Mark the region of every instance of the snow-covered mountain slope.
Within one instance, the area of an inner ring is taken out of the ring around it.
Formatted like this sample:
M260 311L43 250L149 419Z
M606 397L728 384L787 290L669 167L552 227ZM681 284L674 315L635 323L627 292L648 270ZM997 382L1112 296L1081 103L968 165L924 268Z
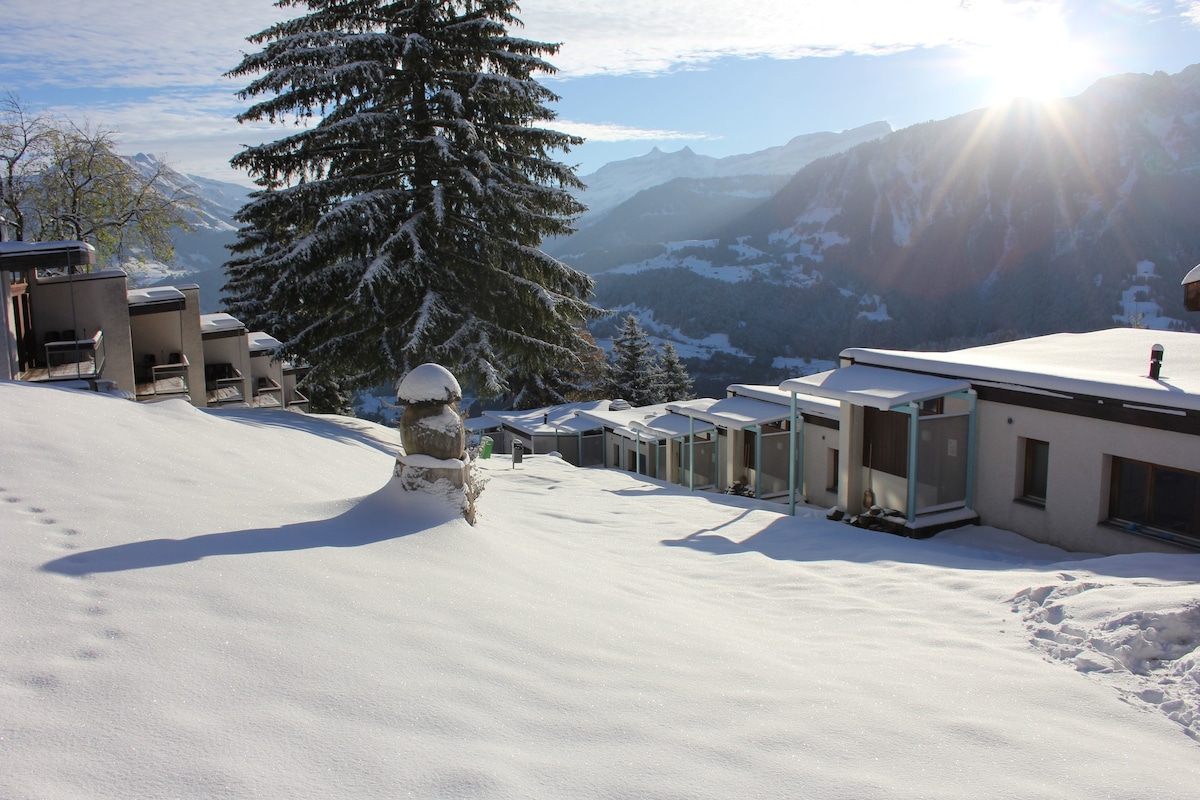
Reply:
M629 223L613 228L598 281L599 303L612 308L632 304L651 310L660 323L683 328L693 337L727 333L733 346L757 358L799 355L830 359L848 345L940 349L1058 331L1099 329L1126 322L1187 329L1196 325L1195 316L1183 310L1179 279L1200 257L1200 233L1192 211L1200 205L1200 68L1198 64L1176 75L1124 75L1100 81L1079 97L1045 103L1023 101L907 128L806 166L773 196L737 217L700 229L687 229L676 200L663 236L655 242L649 229L656 215L641 195L620 208L641 200L642 227ZM638 247L618 243L622 230L638 231ZM1154 279L1140 274L1138 264L1154 264ZM685 281L701 286L678 291ZM590 253L581 263L597 263Z
M689 146L668 154L655 147L646 155L608 163L595 172L581 178L588 188L577 195L590 210L580 221L580 226L585 227L595 223L610 210L639 192L681 178L723 178L770 175L789 176L816 159L844 151L860 143L880 138L892 130L887 122L876 122L846 131L813 133L797 136L784 145L752 153L719 158L696 154Z
M132 282L138 285L156 285L194 283L200 287L201 312L208 313L220 310L219 291L225 280L221 267L229 257L227 246L234 241L237 225L232 216L245 204L250 190L241 185L190 175L175 174L177 180L168 182L168 189L178 189L195 200L195 207L186 216L189 230L173 232L175 259L170 265L145 260L128 265ZM128 159L147 175L160 167L155 156L140 153Z
M0 381L0 797L66 800L272 798L776 798L1193 797L1200 774L1197 710L1200 555L1088 558L987 528L967 528L917 542L828 522L819 511L792 518L771 504L680 489L616 470L577 469L548 456L480 461L489 481L472 528L436 499L403 493L391 481L397 432L356 420L260 410L202 411L177 400L146 406L93 394Z

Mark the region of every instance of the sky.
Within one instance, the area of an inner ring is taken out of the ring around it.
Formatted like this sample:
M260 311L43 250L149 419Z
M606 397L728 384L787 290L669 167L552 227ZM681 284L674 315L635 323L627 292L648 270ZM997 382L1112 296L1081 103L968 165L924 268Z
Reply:
M66 800L307 798L731 798L1194 798L1200 775L1200 554L1144 554L1103 557L1069 553L994 528L969 527L917 541L827 521L821 509L788 516L778 504L683 489L615 469L578 469L547 455L526 455L519 467L501 453L476 463L486 481L471 527L441 497L401 490L392 476L399 432L361 420L260 409L197 409L178 399L143 405L89 392L0 380L0 797Z
M560 156L584 176L610 161L642 155L655 146L670 152L686 146L702 154L720 157L778 146L803 133L844 130L883 119L896 128L948 117L1016 97L1074 96L1103 76L1127 72L1179 72L1200 54L1200 0L761 0L737 5L709 0L523 0L519 13L526 38L563 44L552 62L560 72L541 78L558 95L556 128L584 136L588 143ZM241 147L279 138L287 127L239 126L233 118L247 106L235 96L245 83L223 75L256 48L245 39L297 10L276 8L267 0L162 0L8 0L0 54L0 89L16 93L26 105L118 131L121 150L157 154L186 173L249 184L249 176L233 171L227 162Z

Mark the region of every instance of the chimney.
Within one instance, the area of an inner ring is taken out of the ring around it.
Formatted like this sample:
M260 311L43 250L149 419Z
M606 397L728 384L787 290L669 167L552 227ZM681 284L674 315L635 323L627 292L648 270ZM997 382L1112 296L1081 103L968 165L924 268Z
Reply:
M1164 354L1164 347L1160 344L1154 344L1151 349L1151 358L1149 378L1153 380L1159 380L1160 372Z

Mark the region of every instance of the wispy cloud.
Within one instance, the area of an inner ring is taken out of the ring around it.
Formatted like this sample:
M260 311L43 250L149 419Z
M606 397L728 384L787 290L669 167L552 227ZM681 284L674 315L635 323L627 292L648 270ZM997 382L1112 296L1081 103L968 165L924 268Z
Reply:
M8 0L5 12L3 46L0 50L0 75L20 74L25 83L81 88L155 88L189 86L221 86L228 82L221 75L239 63L242 52L253 48L244 39L287 15L267 0L206 0L202 2L160 2L156 0L107 0L99 5L92 0Z
M911 48L985 43L999 31L1011 31L1013 20L1058 12L1067 0L839 0L756 0L732 7L724 0L522 0L520 13L528 38L564 43L554 60L564 76L652 73L699 66L720 58L797 58L814 55L888 53ZM0 75L21 72L27 82L76 87L159 88L190 86L224 86L222 74L239 63L242 52L255 48L244 39L276 21L298 13L296 8L277 9L267 0L213 0L163 3L159 0L107 0L99 6L92 0L11 0L6 4L4 46L0 50ZM1141 4L1145 0L1107 0L1118 5ZM1187 3L1191 15L1198 3Z
M1065 0L859 0L850 4L841 0L756 0L733 8L721 0L674 0L649 3L639 0L525 0L521 5L526 35L537 40L562 42L562 50L554 59L564 78L601 74L642 74L697 67L724 57L785 59L846 54L886 54L914 48L985 45L1013 30L1022 20L1061 13Z
M589 141L598 142L649 141L674 140L709 140L719 138L703 133L692 133L670 130L640 128L614 124L578 122L567 120L555 120L552 127L562 132L583 137Z

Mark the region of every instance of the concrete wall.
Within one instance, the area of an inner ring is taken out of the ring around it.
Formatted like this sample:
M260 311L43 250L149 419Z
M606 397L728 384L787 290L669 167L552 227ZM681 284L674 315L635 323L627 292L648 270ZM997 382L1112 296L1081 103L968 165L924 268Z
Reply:
M207 405L204 368L204 351L200 323L200 291L197 285L186 285L177 288L185 295L185 308L183 312L182 327L184 352L189 360L188 375L189 395L193 405L202 408Z
M840 480L840 476L831 475L830 450L838 451L840 444L840 436L839 431L805 422L803 429L803 482L801 494L811 504L826 507L838 506L838 495L836 487Z
M18 370L18 362L15 321L12 316L11 283L10 270L0 270L0 318L0 335L4 338L0 348L0 379L9 380L14 379Z
M1029 538L1069 550L1110 554L1144 551L1182 552L1170 544L1101 524L1107 517L1112 455L1200 473L1200 437L1177 433L980 400L978 407L979 453L976 478L976 510L985 524L1017 532ZM1047 497L1044 509L1021 501L1024 466L1024 440L1030 438L1049 443Z

